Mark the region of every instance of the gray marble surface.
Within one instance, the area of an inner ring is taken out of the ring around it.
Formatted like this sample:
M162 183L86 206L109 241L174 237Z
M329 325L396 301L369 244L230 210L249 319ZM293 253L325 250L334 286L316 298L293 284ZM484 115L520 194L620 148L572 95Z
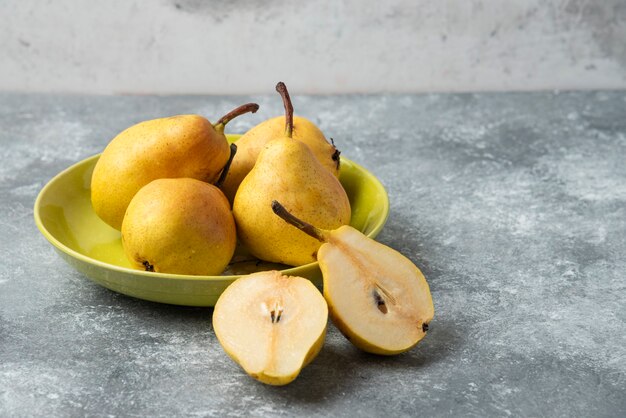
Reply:
M388 359L358 352L331 325L322 353L291 385L280 388L266 386L247 377L223 352L210 326L211 310L163 305L122 296L95 285L65 264L35 227L32 207L40 188L60 170L101 150L117 132L140 120L181 113L201 113L212 119L250 98L261 103L260 113L233 121L229 132L242 132L265 118L282 112L277 96L237 97L118 97L0 94L0 322L0 416L435 416L626 416L626 92L605 92L308 97L292 92L297 113L310 117L339 145L344 155L371 170L388 188L391 206L388 223L378 239L404 253L421 267L430 283L436 310L429 334L413 351Z

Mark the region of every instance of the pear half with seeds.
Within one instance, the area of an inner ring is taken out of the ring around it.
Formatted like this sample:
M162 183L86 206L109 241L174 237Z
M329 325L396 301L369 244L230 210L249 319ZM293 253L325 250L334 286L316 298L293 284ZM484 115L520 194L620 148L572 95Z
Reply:
M285 385L294 380L303 368L317 356L325 339L328 316L327 304L320 292L310 281L301 277L291 277L282 275L277 271L267 271L252 274L239 278L224 291L215 305L212 322L215 333L226 353L252 377L264 383L272 385Z
M357 347L371 353L386 355L399 354L412 348L425 336L434 314L434 308L428 283L419 269L407 258L395 250L369 238L351 226L342 226L334 230L322 230L291 215L278 201L272 201L272 209L276 214L292 225L323 242L317 253L317 258L323 277L324 296L328 304L330 317L339 330Z

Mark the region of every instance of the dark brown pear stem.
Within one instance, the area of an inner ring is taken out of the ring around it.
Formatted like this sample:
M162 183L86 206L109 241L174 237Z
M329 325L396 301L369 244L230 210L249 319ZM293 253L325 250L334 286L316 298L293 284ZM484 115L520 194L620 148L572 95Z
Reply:
M301 220L292 214L283 206L277 201L273 200L271 204L272 209L274 213L290 224L296 227L319 241L326 242L326 239L323 233L323 231L306 222Z
M213 125L216 130L223 132L225 125L235 118L243 114L248 113L255 113L259 109L259 105L255 103L248 103L234 109L225 115L221 118Z
M340 168L341 160L340 162L340 157L341 151L335 146L334 139L331 137L330 139L332 147L333 147L334 151L331 157L334 162L335 160L336 168L338 171Z
M235 143L230 144L230 156L221 173L219 178L218 179L215 184L216 187L220 188L224 181L227 176L229 170L235 155L237 151L237 147Z
M292 103L286 86L283 82L279 82L276 86L276 90L282 97L285 110L286 122L285 135L290 138L292 137L293 129L293 112L294 114Z

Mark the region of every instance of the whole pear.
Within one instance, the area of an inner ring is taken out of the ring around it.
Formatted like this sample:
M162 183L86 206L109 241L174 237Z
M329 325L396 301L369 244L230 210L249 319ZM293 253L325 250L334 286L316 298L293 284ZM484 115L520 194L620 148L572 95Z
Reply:
M237 189L245 177L252 169L261 151L270 140L284 134L286 122L286 116L278 116L260 123L245 133L241 138L237 140L238 152L233 161L222 188L229 201L233 202ZM321 130L311 121L303 117L293 116L292 138L305 143L311 150L320 163L335 176L339 177L340 159L340 151L330 142L325 137Z
M193 275L218 275L222 273L234 254L236 243L236 229L229 203L219 188L215 186L196 179L187 178L156 179L143 187L135 194L128 207L121 228L123 249L127 257L136 268L149 271Z
M334 229L350 222L351 210L349 199L343 187L337 178L319 162L309 147L303 142L292 139L292 109L284 84L279 83L276 88L283 97L286 113L286 130L276 138L268 141L259 155L253 168L243 180L235 196L233 207L233 213L236 221L239 240L255 256L263 260L291 265L301 265L315 261L315 255L321 243L293 228L275 216L271 208L272 199L285 202L301 218L327 229Z
M226 115L213 125L204 117L197 115L180 115L141 122L128 128L116 136L107 146L95 166L91 180L91 200L94 211L101 219L114 228L119 230L128 205L135 194L145 185L156 179L184 177L193 178L207 182L212 182L218 177L229 157L229 146L224 133L225 126L232 118L247 112L256 112L258 105L251 103L239 107Z

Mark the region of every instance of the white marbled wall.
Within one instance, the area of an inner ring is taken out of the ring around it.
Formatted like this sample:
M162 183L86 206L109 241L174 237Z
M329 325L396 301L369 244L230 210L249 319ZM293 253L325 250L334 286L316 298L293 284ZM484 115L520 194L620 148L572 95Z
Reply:
M619 88L626 88L626 0L455 0L435 1L385 0L317 0L313 1L261 0L158 0L154 1L0 0L0 90L105 93L199 93L229 94L270 92L278 79L287 82L291 89L300 93L403 92Z

